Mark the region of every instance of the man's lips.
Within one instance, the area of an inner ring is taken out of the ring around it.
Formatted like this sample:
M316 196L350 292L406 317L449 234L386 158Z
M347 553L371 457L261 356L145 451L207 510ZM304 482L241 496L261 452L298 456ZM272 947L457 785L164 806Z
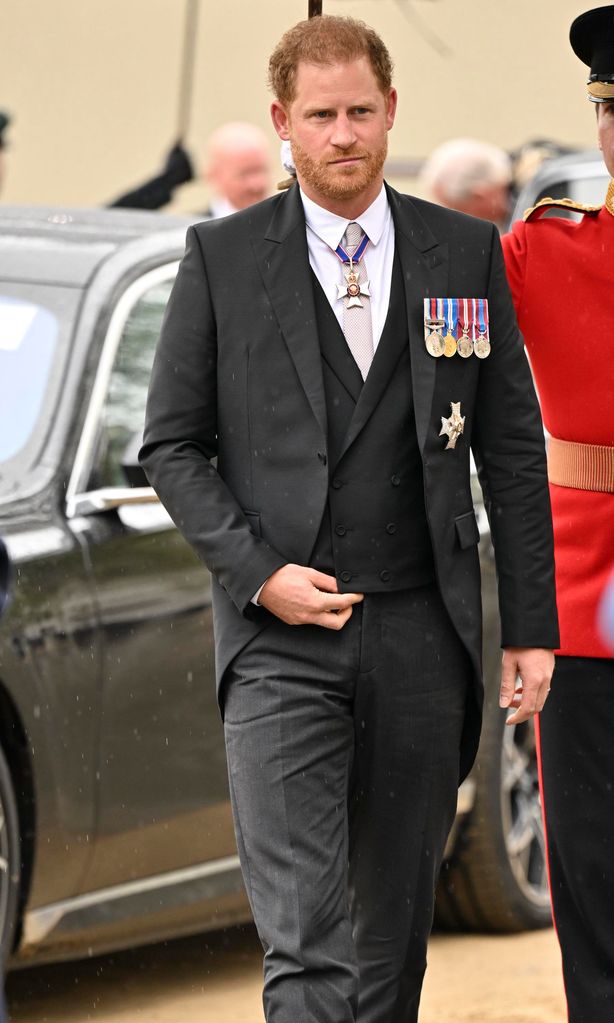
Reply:
M361 155L354 156L345 157L331 161L330 162L331 165L345 165L362 161L365 157Z

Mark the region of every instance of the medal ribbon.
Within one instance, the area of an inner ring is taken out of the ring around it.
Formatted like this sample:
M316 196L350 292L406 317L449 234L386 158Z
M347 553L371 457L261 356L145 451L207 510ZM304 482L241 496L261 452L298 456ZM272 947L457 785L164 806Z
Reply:
M463 321L462 328L463 332L466 336L470 336L470 329L468 306L468 299L463 299Z
M485 315L485 308L486 300L482 299L478 299L479 331L481 336L486 336L487 326Z
M451 334L456 340L457 314L457 300L448 298L447 301L447 332Z
M367 235L363 233L363 237L352 256L350 256L342 247L340 243L334 251L342 263L351 265L359 263L369 243L369 239Z

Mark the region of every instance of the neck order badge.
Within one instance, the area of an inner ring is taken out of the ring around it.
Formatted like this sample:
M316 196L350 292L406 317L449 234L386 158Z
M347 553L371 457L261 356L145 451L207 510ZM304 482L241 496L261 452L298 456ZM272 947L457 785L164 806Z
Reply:
M339 246L335 251L344 266L349 264L349 270L344 275L346 283L337 285L339 299L344 299L343 322L343 329L347 344L358 366L364 381L369 370L374 354L371 316L369 283L363 258L369 240L357 223L350 223Z

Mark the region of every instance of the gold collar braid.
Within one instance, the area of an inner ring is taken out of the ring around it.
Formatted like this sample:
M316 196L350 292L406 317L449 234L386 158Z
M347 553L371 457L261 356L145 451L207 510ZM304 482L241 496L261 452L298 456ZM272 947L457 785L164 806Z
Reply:
M614 179L610 179L610 180L605 200L605 205L609 213L614 217Z
M597 81L593 82L589 80L587 83L589 98L596 102L606 102L607 100L614 99L614 82L605 82Z

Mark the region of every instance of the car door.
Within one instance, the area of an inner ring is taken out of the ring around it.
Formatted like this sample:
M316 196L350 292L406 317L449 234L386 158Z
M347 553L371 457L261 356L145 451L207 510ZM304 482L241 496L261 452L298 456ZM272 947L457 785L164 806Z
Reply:
M153 877L200 863L226 870L235 855L221 724L215 695L210 576L173 525L151 490L129 488L121 462L128 447L135 451L142 433L148 383L158 332L177 264L169 264L147 272L131 284L118 302L110 322L68 494L69 511L88 544L102 633L102 715L98 755L99 797L94 854L82 890L102 889L133 879Z

